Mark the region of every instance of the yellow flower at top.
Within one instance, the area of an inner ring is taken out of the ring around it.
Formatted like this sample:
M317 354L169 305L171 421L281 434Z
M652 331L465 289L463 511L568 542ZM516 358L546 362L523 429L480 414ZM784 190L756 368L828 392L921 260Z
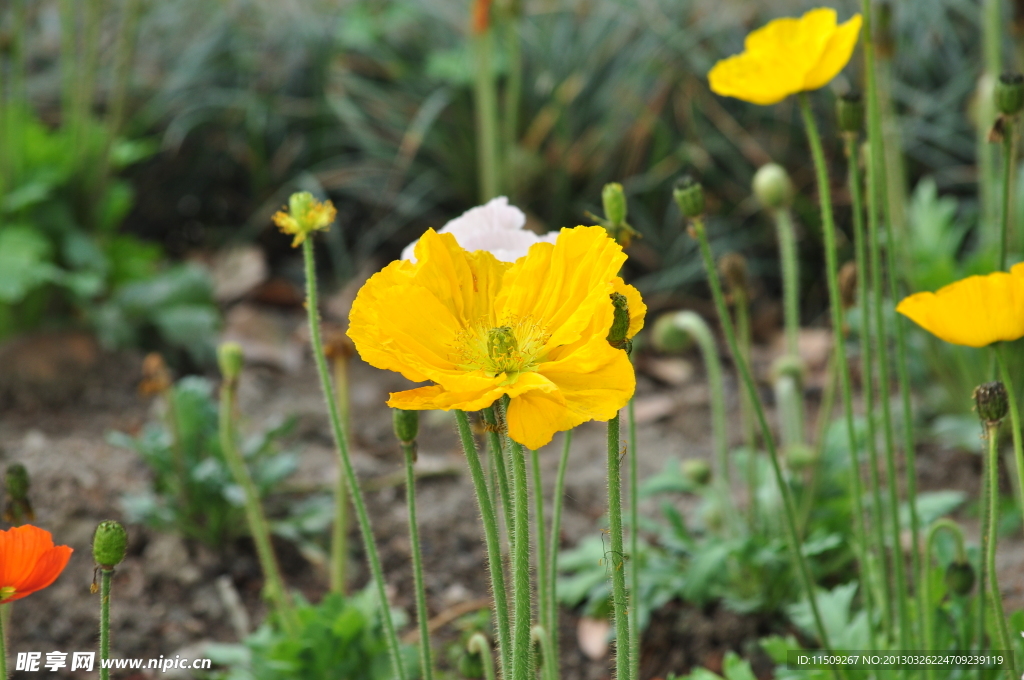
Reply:
M289 197L288 213L282 210L275 213L271 218L284 234L294 235L292 247L297 247L303 243L309 233L318 230L327 230L334 221L336 216L336 210L331 201L317 202L310 192L296 192Z
M1014 265L1010 272L997 272L982 276L971 276L946 286L934 293L928 292L917 293L902 300L896 310L939 338L949 343L973 347L983 347L998 341L1012 341L1024 336L1024 263Z
M800 18L779 18L746 36L743 53L719 61L708 74L710 87L713 92L761 105L774 104L795 93L818 89L829 83L849 61L858 38L862 21L861 15L857 14L841 25L837 25L837 15L833 9L819 8L807 12Z
M627 339L642 328L645 308L638 292L616 275L627 257L601 226L562 229L555 243L536 243L514 263L502 262L486 251L468 252L459 246L453 235L427 231L416 246L416 262L398 260L371 277L358 293L351 310L348 333L364 361L379 368L397 371L414 382L430 381L434 384L391 394L388 406L408 410L439 409L481 410L506 394L510 399L507 417L509 437L534 450L548 443L557 431L568 430L588 420L609 421L628 401L635 389L635 376L627 353L610 345L607 338L615 315L611 295L618 291L628 302L630 320Z

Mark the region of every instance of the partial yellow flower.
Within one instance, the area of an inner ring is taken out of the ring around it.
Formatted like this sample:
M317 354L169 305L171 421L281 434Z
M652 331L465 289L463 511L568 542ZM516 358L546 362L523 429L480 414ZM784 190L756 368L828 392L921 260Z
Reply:
M416 245L416 262L396 260L371 278L358 293L351 310L348 333L363 359L376 367L397 371L414 382L430 381L434 384L390 395L388 406L409 410L438 409L480 410L504 395L511 397L507 417L510 438L534 450L548 443L557 431L568 430L588 420L608 421L627 403L635 388L635 376L626 352L611 347L606 339L613 319L612 293L618 290L630 301L631 332L642 327L644 306L637 292L616 276L627 257L601 226L560 230L556 243L534 243L527 255L513 263L502 262L486 251L468 252L459 246L453 235L428 231Z
M713 92L761 105L774 104L795 93L818 89L830 82L850 60L859 35L862 19L859 14L838 26L836 12L828 7L807 11L801 18L782 18L774 20L746 36L743 53L719 61L708 74L710 87Z
M327 230L334 221L336 216L336 210L331 201L317 202L310 192L298 192L291 195L289 199L288 213L282 210L275 213L271 218L283 233L294 235L292 247L297 247L303 243L309 233L318 230Z
M998 341L1012 341L1024 336L1024 262L1013 267L1010 272L997 272L983 276L971 276L946 286L934 293L928 292L917 293L902 300L895 310L906 316L923 328L946 342L973 347L983 347Z

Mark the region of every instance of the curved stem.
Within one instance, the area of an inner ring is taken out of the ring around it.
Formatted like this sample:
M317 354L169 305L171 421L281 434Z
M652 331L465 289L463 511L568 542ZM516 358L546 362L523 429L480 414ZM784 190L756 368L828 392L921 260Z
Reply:
M614 618L616 639L616 680L631 680L631 671L628 618L628 604L625 581L625 556L623 550L623 537L621 507L620 448L620 418L618 414L608 422L607 443L609 526L611 548L607 559L611 567Z
M471 474L484 527L485 543L488 555L488 563L494 600L499 657L502 677L509 677L511 646L509 626L509 616L506 587L496 518L476 446L466 413L457 409L455 413L459 435Z
M420 661L424 680L433 680L433 661L429 630L429 614L426 601L421 550L416 512L416 481L414 468L415 452L415 443L402 442L401 447L405 458L406 490L411 551L412 556L417 619L420 636Z
M553 498L553 509L549 551L548 552L550 581L549 586L550 591L549 600L550 613L549 617L552 627L550 632L555 649L559 649L557 583L557 560L560 543L561 520L565 491L565 479L569 454L572 440L572 429L565 433L562 452L559 462Z
M941 518L933 523L927 533L923 569L923 593L919 596L925 599L925 618L923 622L923 648L927 650L934 650L934 632L932 620L932 608L928 600L931 596L931 570L929 562L933 553L934 540L940 530L945 530L953 536L956 544L958 562L966 562L966 555L962 530L956 523L947 518ZM927 678L935 678L934 669L930 667L927 670Z
M100 602L101 606L100 627L100 680L109 680L109 670L103 662L109 659L110 597L112 569L100 569ZM0 671L0 678L6 678L6 650L0 657L4 659L3 667ZM0 630L0 636L4 635Z
M486 636L479 632L472 634L467 644L467 650L471 653L478 654L481 658L484 669L484 680L495 680L495 672L491 648Z
M383 571L364 498L349 453L346 434L340 417L334 390L330 378L320 330L315 265L312 238L308 238L302 243L306 278L307 308L312 352L316 365L335 444L341 464L341 473L345 476L351 500L355 509L366 555L377 593L382 621L395 675L398 680L407 680L407 672L401 660L399 643L388 602Z
M509 438L512 473L512 488L514 507L514 539L512 553L513 603L513 620L511 680L527 680L533 677L530 635L532 608L531 603L529 517L529 498L525 456L522 445Z
M985 464L985 480L983 500L986 505L983 518L982 550L988 575L991 602L1001 649L1009 651L1010 656L1010 665L1008 669L1008 678L1012 680L1018 676L1013 649L1011 645L997 577L995 562L998 522L998 437L999 423L987 423L988 451Z
M736 360L741 379L754 410L783 502L787 542L799 577L810 606L816 632L823 646L827 649L832 648L820 614L813 581L801 550L796 528L792 495L783 475L773 438L762 406L757 394L757 388L747 362L738 350L736 335L727 308L703 222L700 218L693 220L693 226L704 262L709 284L720 319L721 325L731 351ZM838 678L845 678L845 673L839 667L832 667L833 674Z

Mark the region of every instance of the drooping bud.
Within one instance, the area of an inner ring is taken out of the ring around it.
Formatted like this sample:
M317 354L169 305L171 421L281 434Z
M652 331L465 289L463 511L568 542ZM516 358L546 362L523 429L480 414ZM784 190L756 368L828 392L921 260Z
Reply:
M836 102L838 124L840 132L855 134L860 132L864 127L865 109L862 96L859 92L851 91L839 97Z
M632 350L630 339L627 337L630 324L628 301L626 297L620 293L614 291L610 296L613 307L613 320L607 338L609 344L617 349L624 349L628 354Z
M403 444L411 444L415 442L418 434L419 412L414 410L406 410L395 408L392 409L393 417L393 425L396 438Z
M1003 115L1012 116L1018 114L1024 107L1024 75L1017 73L1004 73L999 78L995 90L995 100L997 108Z
M969 594L973 587L975 579L974 569L969 562L954 560L947 568L945 575L945 582L950 591L961 596Z
M126 530L119 522L112 520L105 520L98 525L93 538L93 555L96 563L101 569L110 570L123 561L127 550L128 536Z
M336 215L336 210L331 201L317 202L310 192L296 192L289 197L288 213L282 210L273 215L272 219L282 232L294 236L292 247L299 247L309 234L317 230L326 230L334 222Z
M838 274L840 296L842 304L845 309L851 308L857 305L857 270L855 262L851 261L844 264L841 268Z
M771 210L789 207L792 203L794 192L793 186L788 174L781 165L774 163L767 163L759 168L755 174L752 183L753 192L763 207Z
M804 374L804 365L801 357L785 354L778 357L773 363L771 369L773 380L777 380L781 377L788 376L796 380L798 384L802 383Z
M700 217L705 211L705 198L702 185L689 175L685 175L677 182L673 192L673 197L678 206L680 211L685 217L692 218Z
M241 373L241 370L244 364L244 354L240 345L235 342L225 342L220 345L217 352L218 364L222 375L225 380L230 382L237 381Z
M25 522L34 520L35 516L28 494L30 482L27 470L23 464L13 463L6 468L5 485L7 494L3 517L4 521L16 526L20 525Z
M806 469L814 465L818 459L818 450L814 447L804 443L796 443L785 448L784 454L788 467L794 471L798 471Z
M725 253L719 260L718 267L721 276L725 281L731 295L741 294L749 300L749 284L747 264L746 260L741 254L734 252Z
M670 312L662 315L658 318L653 327L652 336L654 346L659 352L670 353L678 353L686 350L693 345L693 336L680 328L674 321L679 312Z
M608 183L603 187L602 194L602 200L605 217L611 225L617 226L625 223L627 216L627 201L621 184L617 183Z
M1002 421L1008 411L1008 393L1002 381L993 381L981 385L976 388L973 395L976 405L976 409L979 416L985 424L997 424Z
M712 475L712 470L710 464L706 461L702 459L689 459L682 461L680 467L680 471L687 480L698 486L705 486L710 482Z

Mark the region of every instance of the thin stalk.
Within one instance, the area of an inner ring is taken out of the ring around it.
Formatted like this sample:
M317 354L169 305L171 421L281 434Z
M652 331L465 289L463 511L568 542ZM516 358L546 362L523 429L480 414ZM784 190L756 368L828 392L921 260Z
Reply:
M236 482L243 491L246 517L266 583L265 588L268 599L280 617L282 627L289 634L295 633L298 627L291 601L283 580L271 540L270 530L264 514L257 488L236 444L236 435L233 422L237 384L236 380L224 378L220 392L219 417L219 440L223 456Z
M522 446L510 438L509 441L512 472L512 487L514 502L514 536L512 554L513 604L514 611L511 673L510 680L527 680L533 676L530 634L532 610L530 573L529 506L529 497L525 457Z
M484 669L484 680L496 680L495 672L491 648L486 636L479 632L471 636L467 644L467 650L471 653L478 654L481 658Z
M892 202L888 198L889 187L883 147L881 113L876 83L875 48L872 39L872 9L871 0L862 0L863 19L862 42L865 61L866 85L867 125L874 182L879 192L878 198L885 212L886 257L889 274L889 294L893 301L899 299L898 294L894 230L894 218ZM906 358L905 321L898 318L894 324L897 356L896 364L903 422L903 440L906 492L910 514L912 573L919 574L921 566L920 541L920 523L916 502L917 474L910 381ZM918 620L924 623L923 598L917 598L918 610Z
M817 417L814 444L816 454L810 477L810 481L806 490L798 517L798 533L802 541L806 535L821 470L824 451L825 439L835 403L837 377L837 357L833 351L829 357L826 369L825 387Z
M747 362L739 352L736 335L726 304L703 222L700 218L693 220L693 226L704 262L709 284L725 336L731 352L736 358L742 382L753 406L783 502L787 542L800 580L810 605L815 629L823 646L827 649L832 649L827 632L822 621L811 576L801 550L796 528L792 496L784 477L769 425L757 393L757 388ZM839 667L832 667L835 678L846 678L845 673Z
M638 469L637 434L634 399L629 400L627 410L629 419L628 426L628 455L630 474L630 574L629 594L632 605L629 609L629 643L631 666L631 677L635 680L639 680L640 651L639 608L639 548Z
M776 399L776 406L781 444L784 451L803 442L803 436L802 389L799 378L788 372L782 372L774 377L773 388Z
M104 662L109 659L110 633L110 597L112 569L100 569L100 638L99 642L100 648L100 680L109 680L110 673ZM0 677L7 678L5 660L0 671ZM7 656L5 651L0 657L2 659Z
M521 42L519 27L519 12L513 9L506 17L505 22L509 67L504 96L504 155L506 166L513 157L518 141L518 118L522 86L522 76L523 72ZM505 190L514 193L511 178L506 184Z
M403 443L400 444L405 458L406 488L410 541L412 556L417 617L420 637L420 661L424 680L433 680L433 662L429 628L429 614L426 601L421 550L416 512L416 481L414 468L415 452L415 442Z
M616 680L632 680L631 670L628 619L628 604L625 580L625 556L623 550L623 538L621 504L620 451L620 418L618 414L608 422L607 443L609 526L611 547L609 560L611 571L616 647Z
M844 413L851 459L851 469L850 480L856 518L856 522L859 526L855 535L861 546L861 556L868 554L864 545L867 535L864 523L860 477L860 467L854 422L851 383L849 367L846 357L842 300L838 284L838 273L835 227L833 218L829 180L820 138L806 93L800 93L799 103L816 171L826 256L826 269L836 354L838 362Z
M538 593L538 617L544 630L550 630L550 621L548 620L550 612L548 600L550 593L548 586L548 580L553 577L548 575L547 548L545 534L543 488L539 457L537 450L530 450L534 489L534 519L536 535L536 562Z
M549 585L550 593L548 599L550 609L549 618L552 627L550 633L555 650L559 649L558 605L557 594L557 560L560 543L560 531L565 492L565 479L572 438L572 430L565 431L562 454L559 461L553 498L553 510L548 557L549 563L548 572L550 576ZM556 664L556 676L560 675Z
M791 214L788 207L773 211L773 216L776 226L780 258L782 266L784 313L784 319L786 350L790 356L799 357L799 273L795 231Z
M348 532L350 524L348 490L345 476L339 473L335 488L335 513L331 537L330 572L330 591L341 594L346 593L348 553ZM338 394L339 416L344 427L345 437L350 430L349 387L348 374L348 356L336 356L332 361L335 383Z
M736 317L736 327L739 344L738 350L741 354L744 361L750 363L751 336L749 302L745 291L738 287L732 294ZM752 452L756 449L756 426L754 422L753 407L747 394L740 389L740 409L741 423L748 449ZM741 381L737 371L737 381Z
M997 345L994 350L1000 372L1000 376L1008 394L1008 400L1011 423L1011 429L1017 477L1018 504L1024 516L1024 444L1022 440L1020 415L1017 402L1017 395L1002 345Z
M310 330L310 340L334 440L353 505L354 505L367 559L376 589L386 637L395 675L398 680L407 680L406 670L401 660L399 643L388 602L383 571L364 498L350 457L345 429L340 417L335 393L330 378L320 329L315 264L312 238L308 238L302 243L305 269L307 299L306 303Z
M486 202L500 193L500 184L498 154L498 121L494 74L492 62L493 44L493 30L488 27L473 37L473 45L475 56L475 76L474 87L478 166L480 177L480 196L482 202Z
M456 419L459 435L470 470L484 527L485 543L488 555L488 563L495 606L495 612L499 658L502 678L508 678L512 648L509 627L509 615L503 563L496 517L471 429L465 411L455 410Z
M967 562L962 531L956 523L947 518L941 518L933 523L927 532L923 579L924 587L924 592L921 596L926 599L926 605L924 609L926 618L923 622L924 642L923 648L927 650L934 650L934 631L932 619L932 608L927 600L931 597L931 570L929 562L933 553L934 540L940 530L945 530L953 536L956 544L957 556L957 561L961 563ZM935 676L934 668L928 667L927 676L929 680L933 680Z
M1004 271L1007 267L1007 259L1009 226L1011 219L1012 180L1015 152L1014 138L1015 134L1015 118L1007 115L1003 120L1004 127L1003 132L1002 205L1001 218L1001 231L999 253L999 269Z
M489 453L494 462L505 527L506 535L510 540L513 524L511 494L509 487L506 457L499 431L499 427L494 408L489 407L482 410L487 432L487 439L489 447Z
M552 642L551 637L543 625L536 625L531 628L531 641L540 646L542 667L541 677L545 680L559 680L556 671L558 664L557 654Z
M988 452L985 465L985 482L983 496L983 501L986 505L983 517L982 551L985 559L985 569L988 573L988 578L994 616L1001 649L1009 651L1010 666L1007 670L1009 680L1019 677L1002 604L995 563L998 522L998 437L999 423L987 423Z

